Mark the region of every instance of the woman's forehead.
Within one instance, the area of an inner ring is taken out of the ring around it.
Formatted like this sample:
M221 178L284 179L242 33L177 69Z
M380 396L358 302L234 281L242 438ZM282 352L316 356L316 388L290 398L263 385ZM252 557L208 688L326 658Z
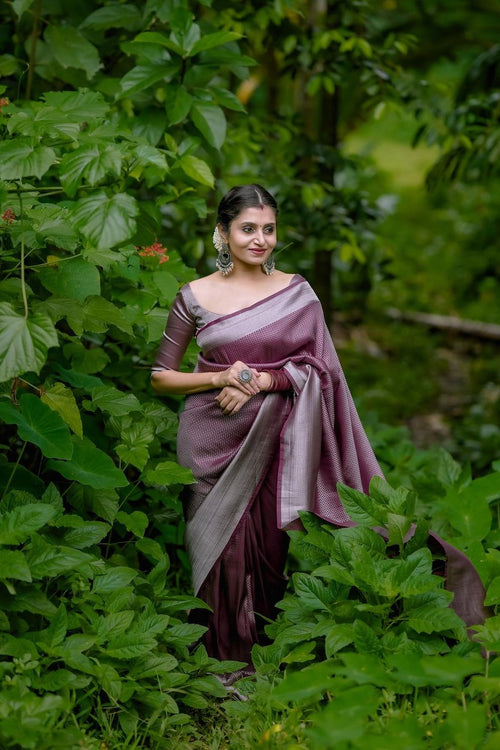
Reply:
M258 224L276 223L276 215L274 210L270 206L260 205L260 206L245 208L236 216L235 221L239 222L246 222Z

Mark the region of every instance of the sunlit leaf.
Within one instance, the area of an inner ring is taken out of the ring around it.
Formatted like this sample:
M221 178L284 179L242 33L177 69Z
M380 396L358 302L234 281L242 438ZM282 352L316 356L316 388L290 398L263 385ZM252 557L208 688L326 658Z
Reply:
M216 47L221 46L227 43L241 38L241 34L235 32L221 31L209 34L205 34L197 41L192 45L188 55L191 57L203 51Z
M30 371L39 372L46 361L48 349L53 346L58 346L58 337L54 325L49 317L41 313L34 313L26 318L18 313L9 303L0 303L0 383Z
M135 218L138 213L137 201L131 196L125 193L116 193L110 197L103 191L98 191L90 196L83 198L76 203L73 212L75 226L99 249L106 249L124 242L134 234L136 226Z
M60 163L60 176L61 182L67 194L72 198L80 185L84 180L91 186L97 185L105 179L108 175L118 177L120 173L123 155L121 149L113 144L109 144L102 148L97 145L91 144L79 148L78 150L66 153Z
M121 511L116 515L116 520L124 525L127 530L133 533L137 537L142 538L149 524L149 519L146 514L141 511L133 511L132 513L128 513Z
M42 392L41 397L42 402L47 404L50 408L59 413L68 426L81 438L83 437L83 431L81 418L79 409L73 392L62 383L57 383Z
M54 91L46 92L43 97L47 104L63 115L66 121L84 122L87 123L91 119L92 121L104 117L109 110L109 105L100 92L83 89L76 91Z
M176 164L186 175L195 181L213 188L215 179L208 164L204 161L192 155L188 154L179 159Z
M34 176L40 179L47 172L50 167L56 160L56 155L53 149L47 146L41 146L33 145L30 139L20 138L14 140L5 140L0 143L0 179L7 180L17 180L29 176Z
M168 485L179 483L188 484L194 481L191 470L180 466L172 461L159 462L156 467L145 472L145 480L148 484Z
M124 75L120 82L121 96L131 96L144 90L161 81L165 83L169 82L177 72L180 66L180 62L174 61L162 61L144 63L133 68Z
M217 149L221 148L224 142L226 135L226 119L223 110L219 107L209 102L199 101L195 101L192 105L190 113L190 117L195 125L210 145Z
M12 7L17 14L18 18L27 10L34 4L34 0L13 0Z
M186 118L190 110L193 101L193 97L184 86L172 86L171 97L167 100L166 109L169 122L173 125L180 123Z

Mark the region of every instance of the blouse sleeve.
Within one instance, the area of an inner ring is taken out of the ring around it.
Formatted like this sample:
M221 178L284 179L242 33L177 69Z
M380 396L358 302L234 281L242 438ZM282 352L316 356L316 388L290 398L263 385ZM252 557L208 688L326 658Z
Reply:
M172 305L168 316L165 330L152 369L152 373L166 369L178 370L183 356L191 339L195 336L196 326L194 317L187 304L181 290L177 295Z

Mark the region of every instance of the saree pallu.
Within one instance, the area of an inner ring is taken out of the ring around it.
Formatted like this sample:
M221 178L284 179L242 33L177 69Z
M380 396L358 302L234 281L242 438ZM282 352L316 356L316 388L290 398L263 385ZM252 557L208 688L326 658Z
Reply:
M282 597L286 583L283 573L288 541L285 530L300 527L299 511L309 511L340 527L354 525L340 501L336 488L338 481L367 493L372 476L383 476L359 418L316 295L306 281L297 275L288 287L255 304L233 314L216 317L198 330L197 341L201 348L196 371L222 371L239 359L257 370L283 370L290 383L290 391L258 394L250 399L236 415L224 416L212 391L188 395L180 420L178 440L178 462L191 468L197 481L186 497L186 545L192 565L194 592L210 605L214 613L197 619L208 627L205 642L211 656L249 661L251 646L260 640L258 618L273 618L275 603ZM462 609L459 613L469 625L484 618L476 603L478 598L463 594L463 581L481 595L480 578L465 556L443 542L449 570L448 588L460 572L457 590Z

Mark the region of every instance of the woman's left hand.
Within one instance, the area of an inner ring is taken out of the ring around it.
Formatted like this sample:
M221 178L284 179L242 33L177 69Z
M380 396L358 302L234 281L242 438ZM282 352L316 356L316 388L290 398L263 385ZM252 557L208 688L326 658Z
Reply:
M238 388L233 386L225 386L215 398L224 414L229 415L237 413L252 396L252 395L245 393Z

